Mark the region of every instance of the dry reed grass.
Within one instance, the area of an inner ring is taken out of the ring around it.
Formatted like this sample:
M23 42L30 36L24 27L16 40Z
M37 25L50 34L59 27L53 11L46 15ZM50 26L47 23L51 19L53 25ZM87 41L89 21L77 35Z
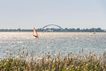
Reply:
M66 56L62 57L61 56L60 54L54 57L52 57L52 56L48 54L44 56L40 59L39 59L32 57L31 56L30 60L27 60L20 57L18 58L11 57L0 60L0 71L106 71L106 60L105 55L106 55L104 52L103 56L99 57L98 58L95 54L91 54L84 56L82 56L70 54Z

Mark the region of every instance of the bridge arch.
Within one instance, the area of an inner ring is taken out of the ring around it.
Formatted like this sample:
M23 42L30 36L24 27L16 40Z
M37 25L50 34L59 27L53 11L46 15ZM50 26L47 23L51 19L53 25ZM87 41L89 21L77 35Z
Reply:
M60 29L64 29L60 26L55 24L49 24L47 25L46 25L42 28L44 29L50 26L55 26L59 28Z

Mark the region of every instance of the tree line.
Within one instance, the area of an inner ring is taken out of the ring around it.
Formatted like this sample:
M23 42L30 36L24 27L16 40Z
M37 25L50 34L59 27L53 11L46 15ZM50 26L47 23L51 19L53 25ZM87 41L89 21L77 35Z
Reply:
M106 32L106 31L100 28L92 28L88 29L88 28L83 29L79 28L65 28L61 29L57 28L45 28L47 29L38 28L37 31L42 32ZM0 29L0 32L32 32L33 29L23 29L20 28L16 29Z

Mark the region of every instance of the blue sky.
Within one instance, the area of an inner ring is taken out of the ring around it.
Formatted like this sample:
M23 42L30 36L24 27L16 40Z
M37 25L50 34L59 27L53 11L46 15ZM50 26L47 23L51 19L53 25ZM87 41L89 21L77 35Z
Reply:
M100 27L104 29L106 29L106 0L0 0L0 28L26 28L28 29L33 27L34 26L40 28L38 27L42 27L48 24L56 24L62 26L63 28L67 27L68 28L85 28Z

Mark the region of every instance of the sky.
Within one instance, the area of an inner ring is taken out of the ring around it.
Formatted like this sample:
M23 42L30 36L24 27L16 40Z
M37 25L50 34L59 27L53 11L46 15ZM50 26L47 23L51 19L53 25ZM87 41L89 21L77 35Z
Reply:
M30 29L34 27L38 28L42 28L44 26L48 24L55 24L60 26L64 28L96 28L100 27L101 28L106 29L106 0L0 0L0 29L4 29L9 28L7 29L13 28L17 28Z

